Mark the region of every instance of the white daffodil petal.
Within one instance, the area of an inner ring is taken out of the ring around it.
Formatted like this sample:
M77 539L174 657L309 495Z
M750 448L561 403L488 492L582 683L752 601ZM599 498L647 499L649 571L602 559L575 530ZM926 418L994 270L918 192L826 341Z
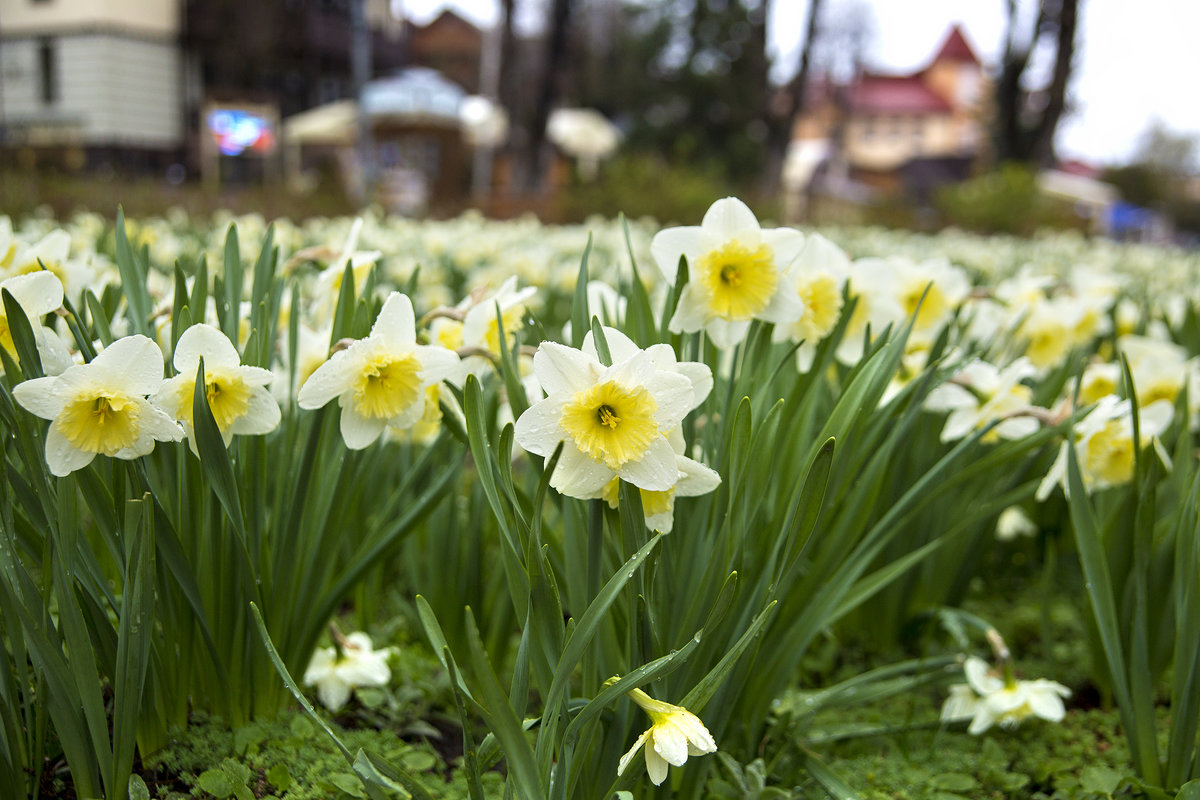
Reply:
M117 340L106 348L88 365L107 382L119 383L131 394L144 396L154 393L163 379L164 361L162 353L157 344L146 336L137 334Z
M680 258L685 257L691 266L711 246L710 242L711 236L705 234L699 226L687 226L660 230L651 241L650 250L656 264L668 284L673 286L677 276Z
M323 406L346 391L348 384L348 377L351 366L347 357L347 351L340 351L332 356L312 373L300 388L297 397L298 405L304 409L315 409Z
M686 762L688 755L688 740L686 735L674 719L669 719L654 726L652 735L653 749L670 765L681 766Z
M340 420L340 430L346 445L350 449L355 450L364 449L375 441L384 431L387 426L386 420L375 418L364 418L356 412L351 403L342 408Z
M385 302L371 330L371 336L379 338L390 350L412 350L416 345L414 312L411 301L406 295L394 291Z
M616 473L623 479L645 490L656 491L665 491L673 487L679 478L679 471L676 464L676 454L665 438L661 437L653 441L641 459L623 464Z
M97 453L78 449L71 445L52 424L46 434L46 458L47 464L52 474L59 477L63 477L78 469L86 467L94 458Z
M652 783L657 786L661 785L667 776L668 768L668 762L661 757L654 747L647 744L644 748L645 754L647 773Z
M632 747L623 755L618 764L617 775L621 776L646 742L651 733L652 729L648 729L639 736Z
M604 464L593 460L575 447L565 447L557 468L551 478L550 485L562 494L573 497L595 497L613 477L613 471Z
M758 245L761 235L761 231L757 218L745 203L735 197L727 197L718 200L712 204L702 219L701 228L721 241L736 238L749 245Z
M542 388L548 396L561 392L577 392L593 383L600 369L599 363L578 350L553 342L543 342L538 348L534 356L534 372Z
M20 405L33 414L44 419L54 419L63 409L65 400L62 394L57 390L59 386L59 379L54 377L42 377L24 381L13 388L13 395Z
M225 334L216 328L203 322L192 326L183 332L176 345L172 362L178 372L195 374L202 357L207 371L220 367L236 367L240 365L240 357L233 344Z

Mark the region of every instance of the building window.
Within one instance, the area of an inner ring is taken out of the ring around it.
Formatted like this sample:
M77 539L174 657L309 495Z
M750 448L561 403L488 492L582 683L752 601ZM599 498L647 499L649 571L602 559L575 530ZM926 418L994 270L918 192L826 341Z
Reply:
M58 68L55 41L49 38L39 40L38 51L38 70L40 94L43 104L48 105L53 104L58 98Z

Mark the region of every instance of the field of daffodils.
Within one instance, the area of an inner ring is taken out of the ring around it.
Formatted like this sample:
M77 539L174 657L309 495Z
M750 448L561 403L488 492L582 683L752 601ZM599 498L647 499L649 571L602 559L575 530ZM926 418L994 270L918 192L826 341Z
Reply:
M1200 359L1200 253L1055 234L1023 239L862 229L799 230L762 224L742 200L721 198L688 226L608 218L569 228L468 216L436 223L380 216L269 223L261 218L0 218L0 424L5 480L0 485L0 795L15 798L492 798L598 800L645 798L1200 798Z

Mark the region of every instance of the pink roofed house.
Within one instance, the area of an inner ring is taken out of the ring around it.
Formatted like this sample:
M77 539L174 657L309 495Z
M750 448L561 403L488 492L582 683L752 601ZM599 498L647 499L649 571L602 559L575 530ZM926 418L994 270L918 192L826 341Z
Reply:
M840 86L819 78L810 85L808 107L798 119L793 132L794 145L802 146L823 140L830 143L829 152L840 150L842 159L853 178L884 188L898 188L902 183L900 171L914 162L953 162L963 170L979 153L985 139L980 110L985 80L983 67L958 25L953 26L928 64L914 73L897 76L866 71L848 85ZM840 138L840 148L833 144Z

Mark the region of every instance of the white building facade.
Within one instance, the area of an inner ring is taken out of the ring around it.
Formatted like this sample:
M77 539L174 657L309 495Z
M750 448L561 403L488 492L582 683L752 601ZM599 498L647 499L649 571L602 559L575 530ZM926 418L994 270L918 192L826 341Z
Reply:
M8 146L101 148L174 151L184 144L184 67L181 48L181 3L177 0L0 0L0 142Z

